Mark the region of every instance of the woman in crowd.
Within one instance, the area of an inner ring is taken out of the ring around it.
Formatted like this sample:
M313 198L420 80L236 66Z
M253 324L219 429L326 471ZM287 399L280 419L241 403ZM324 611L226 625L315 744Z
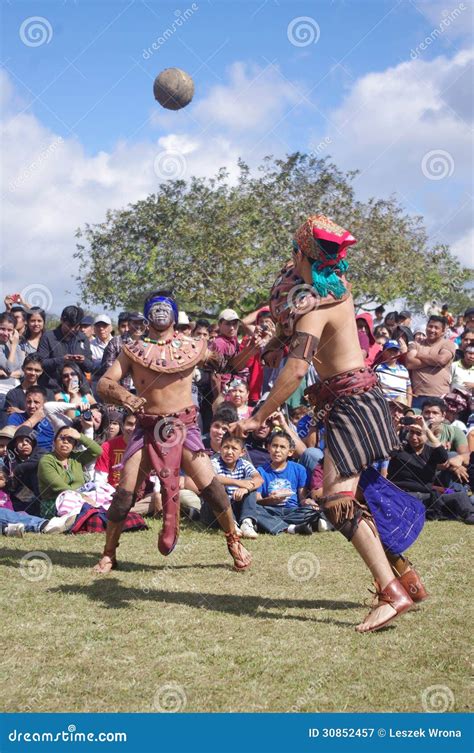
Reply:
M20 347L24 352L26 354L36 353L43 333L45 329L46 319L46 315L44 310L38 307L33 307L26 312L26 327L25 332L20 341Z
M94 402L90 388L80 368L75 363L68 363L63 366L60 373L60 389L55 396L56 401L70 404L72 409L69 413L69 417L79 416L81 412L80 407L87 406Z
M95 461L101 454L101 447L93 440L69 426L63 426L55 434L52 452L44 455L39 462L38 471L39 486L41 501L41 517L50 518L56 515L56 499L59 494L68 490L76 490L83 486L86 482L84 467L88 464Z
M225 400L231 403L236 409L238 414L239 420L249 418L252 413L252 407L248 405L249 393L249 389L247 385L244 381L235 378L230 384Z

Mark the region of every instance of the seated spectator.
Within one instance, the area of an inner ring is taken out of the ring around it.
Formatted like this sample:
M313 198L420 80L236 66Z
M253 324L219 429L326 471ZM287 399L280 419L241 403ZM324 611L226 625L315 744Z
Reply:
M101 454L101 447L91 439L71 427L60 427L54 437L53 451L44 455L39 462L38 471L38 477L41 502L41 515L46 518L54 517L56 512L56 498L61 492L69 490L77 490L85 484L84 466L98 458Z
M106 441L109 441L117 437L122 434L124 418L124 416L122 412L118 410L108 410L109 426L107 432L107 437Z
M263 479L263 483L257 493L257 524L259 529L274 535L284 532L294 534L311 535L314 530L318 530L318 521L323 517L317 503L306 495L306 471L301 465L288 459L295 446L290 435L285 432L276 432L270 436L268 447L270 458L270 462L256 469Z
M452 364L452 369L451 384L459 386L466 390L470 391L474 396L474 345L470 345L464 348L462 358Z
M64 365L77 364L84 374L92 372L93 368L92 358L89 340L80 330L81 322L84 316L83 310L76 306L67 306L61 313L60 325L53 330L49 330L43 333L38 349L38 353L43 359L44 369L50 380L49 387L53 388L60 378L60 374Z
M43 452L37 445L36 438L32 430L25 427L21 427L16 430L14 437L8 443L8 451L5 461L5 468L8 476L7 491L11 498L15 512L25 511L33 515L40 515L40 502L38 480L38 465Z
M20 348L26 355L36 353L38 349L40 341L46 326L46 314L44 310L39 307L33 307L26 312L26 326L23 334L20 338Z
M383 325L379 325L381 326L374 327L374 336L375 342L383 347L386 341L390 339L388 329Z
M430 495L436 475L438 465L445 463L449 457L446 450L425 421L423 416L414 416L413 423L408 428L408 439L403 448L395 452L390 459L388 471L388 479L404 490L410 492Z
M19 347L19 335L15 328L15 318L7 312L0 313L0 411L2 411L4 406L6 394L19 383L19 379L22 375L22 366L25 355Z
M273 424L271 418L268 418L258 429L252 432L247 436L245 446L246 451L252 463L256 467L263 466L270 462L270 456L267 445L268 439L272 431Z
M94 401L90 388L81 369L76 364L72 362L61 367L59 371L59 385L60 389L56 392L55 397L56 401L67 403L71 405L69 416L79 416L81 412L81 406L90 406Z
M203 435L203 443L206 449L218 454L220 451L223 437L229 430L231 424L238 421L237 409L230 403L223 402L217 409L212 418L209 433Z
M20 413L16 412L9 415L6 425L21 426L33 431L33 433L38 443L39 448L45 451L51 451L54 434L53 428L46 415L45 408L47 393L45 388L38 385L27 388L25 395L25 411Z
M443 397L446 407L445 419L447 423L461 430L466 436L468 431L467 425L471 411L471 397L469 393L459 388L454 388L452 391Z
M456 519L469 524L474 524L474 514L471 500L464 491L446 494L444 489L437 487L435 483L438 466L445 463L449 457L446 450L428 426L422 416L416 416L413 423L408 429L408 441L401 450L395 452L390 459L388 471L388 479L404 490L413 494L420 498L425 505L427 519Z
M5 468L0 465L0 525L1 535L12 537L22 537L26 533L42 533L47 534L66 533L73 525L77 516L73 515L53 518L49 520L28 514L24 511L16 512L9 496L5 491L7 484L7 474Z
M382 390L386 398L392 400L403 399L407 405L411 405L411 388L409 372L399 361L402 352L402 348L400 342L396 340L388 340L383 347L379 363L375 367L375 371L379 378Z
M102 444L102 452L95 464L95 478L106 481L117 489L120 479L122 458L125 450L136 427L136 416L132 414L124 416L122 432L118 435L106 441Z
M248 405L249 389L246 383L240 379L236 379L231 381L228 387L228 391L224 400L228 402L236 408L239 420L245 419L250 417L252 413L252 407Z
M17 427L11 426L6 426L0 429L0 465L3 465L5 460L8 448L9 443L13 437L16 431Z
M447 408L445 401L441 398L431 398L424 401L422 407L422 416L432 431L437 437L445 449L449 452L460 454L466 453L468 449L466 436L458 427L454 426L446 420Z
M37 386L45 386L41 384L44 372L41 358L35 353L31 353L25 357L23 364L23 376L18 386L12 389L6 394L5 403L5 411L9 414L16 412L24 412L26 408L26 392L30 387ZM54 399L54 393L50 390L46 389L47 399Z
M226 433L223 438L219 455L216 454L212 460L212 464L218 480L224 485L231 504L234 516L243 538L256 538L258 534L255 529L256 517L256 489L262 484L262 479L252 464L243 458L244 450L244 439ZM204 500L201 507L201 521L204 525L217 527L217 521L211 508Z
M427 325L426 346L415 342L409 344L405 363L410 372L413 392L412 406L419 409L426 398L439 397L448 392L451 381L451 365L455 352L455 347L453 343L445 338L446 330L446 319L435 315L430 317Z

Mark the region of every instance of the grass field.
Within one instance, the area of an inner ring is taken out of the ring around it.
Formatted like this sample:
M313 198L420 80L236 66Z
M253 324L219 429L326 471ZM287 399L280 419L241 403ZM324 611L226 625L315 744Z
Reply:
M166 560L156 551L157 522L152 522L150 531L124 535L119 550L121 569L105 579L90 574L104 541L97 534L73 537L28 535L23 539L2 539L2 711L152 712L157 711L217 712L354 711L466 711L469 707L469 646L472 622L468 613L470 528L457 523L428 523L411 552L432 598L377 634L360 636L353 627L365 615L370 579L351 546L335 533L300 536L262 536L250 543L255 563L249 573L233 573L222 535L184 525L178 549ZM42 551L41 559L22 559L32 551Z

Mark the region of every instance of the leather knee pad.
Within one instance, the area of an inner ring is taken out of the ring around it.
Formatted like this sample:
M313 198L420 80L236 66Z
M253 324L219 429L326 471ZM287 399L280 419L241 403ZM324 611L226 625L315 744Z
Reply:
M119 487L113 495L112 502L107 515L108 520L115 523L122 522L126 519L128 513L133 506L135 501L135 494Z
M335 529L341 533L348 541L351 541L359 526L361 520L363 519L375 530L373 518L366 505L357 500L352 494L334 494L324 499L323 510L326 516Z
M216 516L229 508L230 504L227 494L223 485L219 482L217 478L214 478L211 483L200 492L200 495L205 502L207 502Z

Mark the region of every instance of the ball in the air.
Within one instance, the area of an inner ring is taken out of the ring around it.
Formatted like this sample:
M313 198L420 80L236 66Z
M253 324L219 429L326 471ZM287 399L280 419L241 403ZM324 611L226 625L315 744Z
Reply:
M192 78L184 71L178 68L168 68L161 72L156 78L153 85L154 97L164 108L172 110L178 110L184 107L190 103L194 94L194 83Z

